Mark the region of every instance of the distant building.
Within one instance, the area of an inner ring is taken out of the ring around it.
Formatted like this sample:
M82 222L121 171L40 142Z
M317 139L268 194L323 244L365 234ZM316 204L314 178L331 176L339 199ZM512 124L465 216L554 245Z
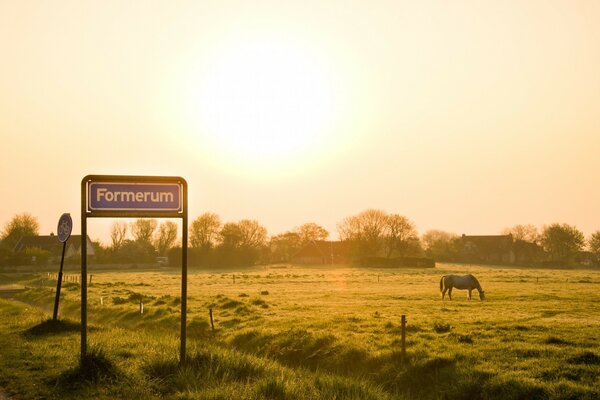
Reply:
M350 261L348 244L340 241L311 241L303 247L292 257L291 262L299 264L345 264Z
M514 264L516 260L514 248L514 243L512 235L482 235L476 236L462 234L461 241L460 257L462 262L483 263Z
M61 257L63 244L59 241L57 236L50 234L52 235L30 236L22 237L12 250L16 253L24 253L29 248L38 248L49 252L51 256L50 261L55 261ZM81 235L71 235L66 243L65 258L76 256L81 254ZM87 252L90 257L95 255L94 247L88 235L87 238Z

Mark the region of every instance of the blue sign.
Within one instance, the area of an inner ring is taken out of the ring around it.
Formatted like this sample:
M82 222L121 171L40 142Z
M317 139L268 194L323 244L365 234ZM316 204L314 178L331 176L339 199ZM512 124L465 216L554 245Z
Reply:
M147 183L125 182L90 182L88 189L88 208L92 211L182 211L182 185L179 183Z
M61 215L58 223L57 232L58 237L59 241L63 243L67 241L71 235L72 229L72 219L69 213L65 213Z

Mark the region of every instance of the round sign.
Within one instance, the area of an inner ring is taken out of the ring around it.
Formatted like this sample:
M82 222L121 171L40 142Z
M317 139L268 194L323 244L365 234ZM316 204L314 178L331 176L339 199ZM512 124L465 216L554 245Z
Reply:
M71 234L72 228L72 219L69 213L65 213L60 216L57 229L58 237L59 241L64 243L68 240Z

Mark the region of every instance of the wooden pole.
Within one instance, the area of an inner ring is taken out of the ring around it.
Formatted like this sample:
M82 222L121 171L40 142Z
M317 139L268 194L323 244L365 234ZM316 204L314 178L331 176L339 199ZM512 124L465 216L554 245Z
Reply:
M182 227L182 268L181 291L181 323L180 346L180 365L184 365L186 361L187 324L187 281L188 267L187 263L188 253L188 196L187 182L183 182L182 188L183 202Z
M82 279L81 290L81 317L80 321L81 327L81 338L80 342L81 350L81 364L87 355L87 239L87 191L86 191L88 182L82 179L81 188L81 275Z
M406 316L402 314L401 319L401 357L402 361L404 361L406 357L405 333L406 327Z
M211 326L213 334L214 334L214 325L213 316L213 312L212 308L209 308L209 313Z
M55 300L54 308L53 313L53 320L56 321L58 316L58 311L60 299L60 295L62 282L62 279L64 260L66 244L66 240L64 243L63 241L63 247L62 251L61 262L59 272L59 279L57 280L57 284Z

